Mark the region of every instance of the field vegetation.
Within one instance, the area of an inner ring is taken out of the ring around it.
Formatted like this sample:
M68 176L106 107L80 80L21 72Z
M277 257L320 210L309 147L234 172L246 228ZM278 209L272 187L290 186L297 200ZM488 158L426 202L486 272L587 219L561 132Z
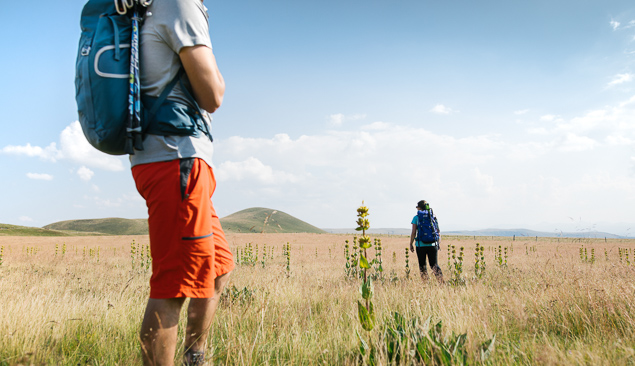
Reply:
M432 274L426 282L419 277L416 256L411 254L407 273L406 258L407 236L371 236L372 244L365 254L369 269L352 271L353 258L360 260L360 249L352 235L316 234L227 234L238 263L217 312L207 352L214 365L292 365L425 364L569 364L618 365L635 364L635 240L580 239L444 237L439 258L446 282L440 284ZM140 364L138 334L148 292L148 236L40 237L4 237L0 238L0 365L121 365ZM362 273L373 279L372 298L375 326L367 332L359 320ZM377 249L382 254L380 263L375 262Z

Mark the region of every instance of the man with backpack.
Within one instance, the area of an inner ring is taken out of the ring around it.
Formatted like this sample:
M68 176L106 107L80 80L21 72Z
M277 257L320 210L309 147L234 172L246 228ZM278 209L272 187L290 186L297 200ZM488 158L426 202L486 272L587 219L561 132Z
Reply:
M216 184L212 164L211 114L222 104L225 88L224 80L218 68L210 40L207 10L201 0L89 0L82 11L81 34L76 65L76 96L80 124L89 143L101 151L115 155L130 154L131 168L137 190L146 201L152 261L149 298L140 332L143 361L145 365L172 365L176 350L179 315L186 298L190 298L185 335L184 364L189 365L203 365L208 333L223 289L234 266L233 257L211 200Z
M150 282L150 295L140 332L144 363L153 365L172 364L176 348L179 316L185 298L189 298L184 357L185 365L203 365L207 338L221 293L234 266L233 258L211 200L216 184L212 166L213 147L211 137L203 130L194 135L162 135L148 133L143 142L143 151L136 150L130 157L132 172L138 191L145 198L148 207L153 273ZM203 118L207 129L211 122L210 114L220 107L224 96L225 84L216 62L209 34L207 9L201 0L156 0L148 7L145 22L140 31L140 51L141 91L144 96L157 97L176 79L166 100L182 104L188 114Z
M440 239L440 234L437 219L429 205L424 199L417 203L417 213L412 220L412 230L410 240L410 251L414 252L416 246L416 253L422 278L427 279L426 258L428 258L429 264L433 272L439 281L443 281L443 274L438 264L437 257Z

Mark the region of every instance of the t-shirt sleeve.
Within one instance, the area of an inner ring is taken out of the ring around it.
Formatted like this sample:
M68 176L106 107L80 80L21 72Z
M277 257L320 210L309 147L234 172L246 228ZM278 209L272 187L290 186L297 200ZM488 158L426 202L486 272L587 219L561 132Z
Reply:
M161 12L155 15L159 19L154 19L156 29L159 35L174 52L178 54L183 47L188 47L198 45L202 45L212 48L211 40L209 35L208 16L205 8L200 0L174 0L163 2Z
M418 216L414 216L412 220L411 224L416 224L414 225L418 224Z

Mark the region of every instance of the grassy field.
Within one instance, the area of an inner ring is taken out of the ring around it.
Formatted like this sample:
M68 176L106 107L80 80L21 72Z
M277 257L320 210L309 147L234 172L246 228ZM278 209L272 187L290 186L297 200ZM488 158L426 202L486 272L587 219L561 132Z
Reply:
M377 316L375 328L369 333L361 328L357 315L360 279L345 274L344 243L351 235L315 234L228 234L229 243L240 260L226 290L213 327L208 351L214 365L355 365L369 362L368 356L360 358L360 337L374 348L374 363L387 365L399 358L400 364L422 364L422 354L435 364L561 364L618 365L635 364L635 261L633 240L558 239L464 238L444 238L439 258L447 283L439 284L434 278L424 283L416 272L416 256L410 255L410 276L405 276L406 237L382 236L384 280L376 280L373 299ZM146 255L147 236L85 237L4 237L0 237L2 259L0 270L0 365L127 365L140 363L138 332L148 292L148 277ZM462 275L457 276L454 260L448 268L448 246L465 247ZM474 275L476 242L484 246L486 270L480 279ZM282 247L289 243L289 271ZM445 347L449 349L449 361L443 361ZM495 259L500 245L502 265ZM130 255L133 239L136 253ZM374 258L374 249L369 249L370 259ZM268 253L263 265L263 252ZM425 351L418 353L417 344Z

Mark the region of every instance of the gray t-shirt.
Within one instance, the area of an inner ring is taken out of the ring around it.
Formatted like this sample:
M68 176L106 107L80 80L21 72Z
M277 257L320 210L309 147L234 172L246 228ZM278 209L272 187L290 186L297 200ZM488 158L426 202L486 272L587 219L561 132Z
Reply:
M141 92L154 97L158 97L167 85L177 74L182 66L180 62L179 53L183 47L202 45L212 48L209 34L207 9L200 0L163 0L152 2L147 12L140 34L140 76ZM135 150L135 154L130 156L131 166L142 164L185 158L197 157L203 159L208 165L212 167L213 145L209 138L201 133L200 137L182 136L162 136L148 134L144 141L144 151ZM169 100L176 100L193 106L182 90L178 82L168 96ZM183 76L183 85L192 93L187 76ZM211 116L203 110L205 120L211 125Z

